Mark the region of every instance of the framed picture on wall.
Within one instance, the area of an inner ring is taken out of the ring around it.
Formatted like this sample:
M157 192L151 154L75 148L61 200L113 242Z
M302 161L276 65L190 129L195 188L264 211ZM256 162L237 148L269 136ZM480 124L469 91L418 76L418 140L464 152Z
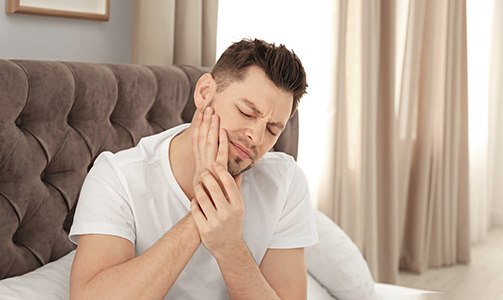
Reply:
M6 0L6 12L9 14L19 13L34 14L54 16L85 19L103 21L108 21L109 18L110 0Z

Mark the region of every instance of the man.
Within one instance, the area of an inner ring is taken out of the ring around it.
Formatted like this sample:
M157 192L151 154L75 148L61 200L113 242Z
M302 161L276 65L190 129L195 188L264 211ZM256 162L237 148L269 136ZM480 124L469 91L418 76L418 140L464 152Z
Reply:
M305 176L291 157L285 154L268 152L275 143L304 93L307 86L303 67L296 55L285 48L259 40L243 40L230 46L222 55L211 72L201 76L195 88L194 99L197 110L192 122L143 139L136 147L116 153L104 152L96 160L83 185L70 237L78 246L71 273L71 297L78 299L305 299L307 282L303 248L318 242Z

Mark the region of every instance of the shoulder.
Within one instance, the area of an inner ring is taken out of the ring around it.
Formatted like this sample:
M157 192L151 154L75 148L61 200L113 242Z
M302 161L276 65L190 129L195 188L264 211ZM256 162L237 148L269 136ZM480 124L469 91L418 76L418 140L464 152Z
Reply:
M292 183L292 181L300 180L304 180L305 177L303 172L293 157L282 152L269 152L261 158L253 168L249 170L249 176L255 178L259 177L263 180L270 180L276 182Z
M261 158L251 170L258 172L265 172L274 174L279 173L289 172L295 167L296 163L293 157L287 154L280 152L268 152Z
M99 154L94 163L95 166L105 165L110 166L117 170L128 166L135 165L138 163L148 163L159 159L167 152L163 151L168 147L168 144L172 137L186 128L190 124L183 124L162 132L141 138L136 146L113 153L109 151L105 151Z
M269 152L265 154L263 158L262 158L257 162L256 167L269 168L290 168L296 165L296 162L293 157L285 153L281 152Z
M257 163L256 167L267 169L273 172L282 171L286 171L290 173L294 173L298 172L303 173L300 167L292 156L288 154L281 152L269 152Z

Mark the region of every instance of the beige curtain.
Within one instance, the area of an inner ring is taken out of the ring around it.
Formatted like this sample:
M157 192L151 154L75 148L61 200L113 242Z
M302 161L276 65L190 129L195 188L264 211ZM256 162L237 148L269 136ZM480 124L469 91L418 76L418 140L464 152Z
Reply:
M353 239L362 251L377 281L395 283L400 268L420 272L431 266L442 266L469 261L467 98L466 77L466 8L463 0L411 0L405 5L403 0L340 0L336 12L336 66L335 99L333 103L334 125L328 137L333 150L326 159L327 165L319 191L319 208L334 219Z
M177 64L189 64L197 66L211 66L215 63L216 55L216 34L217 22L218 0L150 0L146 1L136 0L135 5L135 20L133 54L133 63L166 65Z

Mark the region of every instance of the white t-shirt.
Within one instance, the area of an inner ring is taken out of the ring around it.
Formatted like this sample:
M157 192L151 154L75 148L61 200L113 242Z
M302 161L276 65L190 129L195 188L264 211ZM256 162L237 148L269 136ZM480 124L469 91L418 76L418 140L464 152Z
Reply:
M184 124L163 132L141 139L137 146L117 153L103 152L98 156L83 185L69 237L74 243L78 243L78 234L104 234L122 237L135 244L136 254L140 255L150 247L190 211L190 202L175 179L169 160L169 146L173 137L190 125ZM311 246L318 241L312 205L310 201L308 185L304 174L292 157L282 153L269 152L252 168L243 174L241 190L245 210L243 236L257 264L261 262L268 248L294 248ZM201 244L182 272L165 299L228 299L227 289L216 260L206 248Z

